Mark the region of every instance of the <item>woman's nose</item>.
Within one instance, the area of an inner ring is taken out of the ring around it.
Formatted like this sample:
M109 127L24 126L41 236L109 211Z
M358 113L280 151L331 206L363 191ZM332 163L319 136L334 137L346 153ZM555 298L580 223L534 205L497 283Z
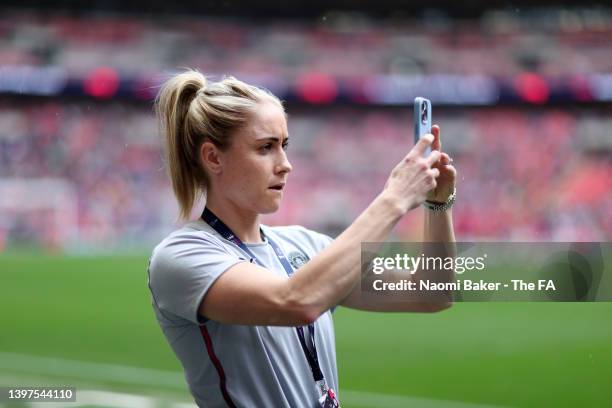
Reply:
M292 170L292 166L288 159L288 158L285 152L283 152L281 162L277 165L276 172L279 173L288 173Z

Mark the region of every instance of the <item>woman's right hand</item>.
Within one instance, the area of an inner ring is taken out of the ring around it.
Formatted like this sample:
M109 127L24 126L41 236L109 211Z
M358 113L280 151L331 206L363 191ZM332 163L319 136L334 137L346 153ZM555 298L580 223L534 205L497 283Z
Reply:
M404 158L392 171L383 191L383 193L399 206L403 214L416 207L425 201L428 192L436 188L436 179L439 175L439 170L431 167L441 158L441 153L436 150L432 150L428 157L424 157L425 150L433 143L435 137L431 134L427 134L422 137Z

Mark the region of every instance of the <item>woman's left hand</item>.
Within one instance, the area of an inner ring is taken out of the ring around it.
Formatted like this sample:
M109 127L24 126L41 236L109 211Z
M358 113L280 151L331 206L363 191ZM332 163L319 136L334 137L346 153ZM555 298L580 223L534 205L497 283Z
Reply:
M435 125L431 127L434 138L432 145L432 150L439 150L441 153L441 158L431 167L439 169L439 175L436 180L436 187L428 193L426 200L438 203L446 203L452 194L455 188L457 172L452 164L452 160L448 154L442 152L441 151L441 145L440 130L439 126Z

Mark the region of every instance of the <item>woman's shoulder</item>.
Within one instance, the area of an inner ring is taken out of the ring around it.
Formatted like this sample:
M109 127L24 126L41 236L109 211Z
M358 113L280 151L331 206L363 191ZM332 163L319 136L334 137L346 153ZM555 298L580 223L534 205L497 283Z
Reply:
M207 224L196 221L190 222L175 230L162 239L160 243L156 245L152 252L152 258L162 259L175 256L182 253L184 254L196 250L200 251L208 249L225 251L225 245L212 229L208 228Z
M193 240L210 242L216 244L221 242L215 231L207 224L200 220L188 222L177 229L169 233L158 245L158 246L167 246L166 245L179 243L185 241Z

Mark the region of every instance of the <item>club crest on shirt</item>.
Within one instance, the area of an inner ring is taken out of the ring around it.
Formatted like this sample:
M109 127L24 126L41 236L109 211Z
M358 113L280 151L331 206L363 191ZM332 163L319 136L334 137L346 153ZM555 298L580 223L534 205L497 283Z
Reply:
M309 261L309 258L304 254L301 252L296 251L289 253L288 258L288 259L290 263L294 269L298 269L299 268Z

